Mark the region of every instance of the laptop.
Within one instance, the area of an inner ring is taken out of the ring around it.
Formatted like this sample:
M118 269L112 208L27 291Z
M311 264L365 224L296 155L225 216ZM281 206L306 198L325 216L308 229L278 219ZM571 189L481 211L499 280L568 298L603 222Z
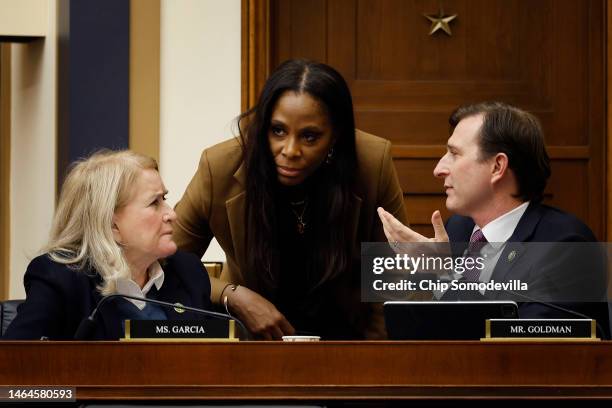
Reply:
M502 319L518 318L518 306L516 302L510 301L389 301L384 303L384 314L386 327L389 339L394 340L478 340L485 337L485 319Z

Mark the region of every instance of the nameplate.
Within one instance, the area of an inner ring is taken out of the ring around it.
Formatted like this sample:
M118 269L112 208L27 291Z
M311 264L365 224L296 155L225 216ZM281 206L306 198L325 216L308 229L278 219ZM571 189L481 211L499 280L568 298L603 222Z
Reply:
M125 336L122 340L166 340L223 341L235 341L239 340L235 336L235 322L232 320L211 319L209 320L125 320Z
M490 340L494 339L503 340L541 340L546 339L565 340L596 340L596 325L595 320L589 319L486 319L486 338L482 340Z

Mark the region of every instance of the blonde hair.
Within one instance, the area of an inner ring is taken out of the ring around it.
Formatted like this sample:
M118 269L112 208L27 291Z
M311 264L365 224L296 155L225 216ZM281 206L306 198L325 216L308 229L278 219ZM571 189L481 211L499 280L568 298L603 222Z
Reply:
M151 169L159 171L155 159L127 150L117 151L103 150L93 154L88 158L74 163L63 184L48 243L45 248L51 259L59 263L70 265L76 269L81 270L92 268L102 277L103 283L98 288L104 296L115 292L117 279L131 278L130 269L119 244L115 241L112 230L114 212L125 205L131 199L131 189L142 170Z

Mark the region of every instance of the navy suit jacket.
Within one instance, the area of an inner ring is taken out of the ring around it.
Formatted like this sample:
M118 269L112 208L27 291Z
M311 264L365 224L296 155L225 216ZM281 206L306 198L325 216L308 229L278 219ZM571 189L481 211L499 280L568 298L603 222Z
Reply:
M102 297L96 287L101 283L101 277L93 270L78 271L53 261L46 254L37 257L30 262L24 277L24 283L27 296L25 302L19 306L16 317L7 329L3 339L39 339L45 336L51 340L72 340L77 329L82 320L89 316ZM208 275L199 259L194 254L178 252L160 262L164 271L164 282L158 293L158 300L199 308L210 309L210 283ZM98 310L96 327L92 340L116 340L123 336L121 319L113 313L112 302L126 300L120 298L110 299ZM187 312L179 314L172 308L164 309L169 319L202 319L202 315Z
M525 294L540 301L553 303L596 319L604 330L603 336L609 337L609 322L607 300L607 281L606 258L604 247L592 244L597 241L591 230L583 223L572 215L555 208L532 202L526 210L508 241L492 273L491 280L498 282L506 282L516 279L529 284L529 290ZM511 299L520 303L519 314L520 318L572 318L576 317L547 306L532 302L523 303L526 300L502 291L486 293L487 299ZM454 215L448 221L446 227L454 255L462 254L468 243L475 224L472 218ZM525 243L542 243L534 245Z

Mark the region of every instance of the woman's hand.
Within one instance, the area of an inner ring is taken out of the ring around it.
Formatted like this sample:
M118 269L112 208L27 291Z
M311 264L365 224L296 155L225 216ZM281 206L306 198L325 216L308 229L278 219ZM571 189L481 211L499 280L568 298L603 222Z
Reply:
M266 299L255 292L243 286L239 286L235 291L230 291L226 292L228 297L228 307L246 326L248 330L258 337L268 340L280 339L285 335L293 335L295 330L282 314L278 311L274 305Z

